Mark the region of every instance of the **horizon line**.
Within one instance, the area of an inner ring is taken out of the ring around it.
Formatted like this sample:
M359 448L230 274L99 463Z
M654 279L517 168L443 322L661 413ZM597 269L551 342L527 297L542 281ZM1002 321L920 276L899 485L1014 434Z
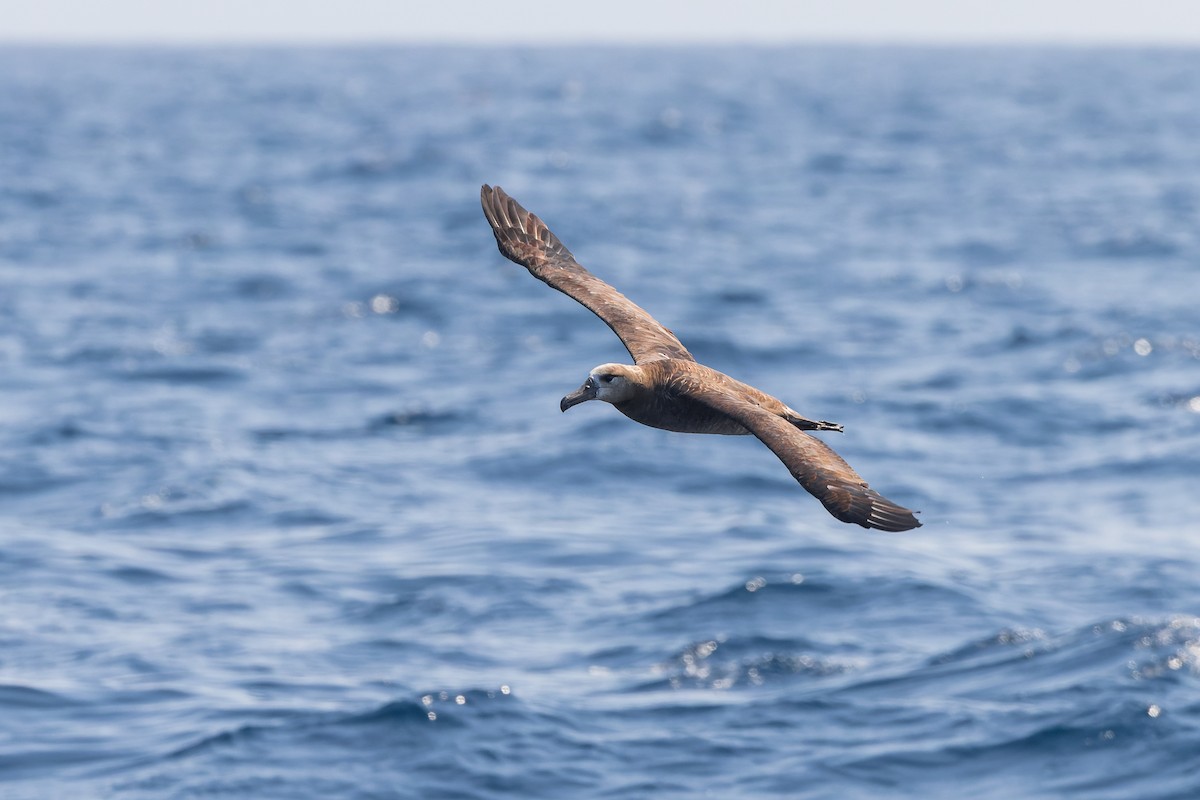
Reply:
M1200 49L1200 37L1144 37L1031 35L1013 36L884 36L708 37L657 37L561 36L550 42L537 38L358 36L179 36L83 37L61 36L26 36L10 37L0 34L0 47L188 48L227 47L318 47L335 48L412 46L431 47L525 47L539 49L600 46L627 47L759 47L824 46L929 48L984 47L1009 48L1058 47L1074 49L1095 48L1128 49Z

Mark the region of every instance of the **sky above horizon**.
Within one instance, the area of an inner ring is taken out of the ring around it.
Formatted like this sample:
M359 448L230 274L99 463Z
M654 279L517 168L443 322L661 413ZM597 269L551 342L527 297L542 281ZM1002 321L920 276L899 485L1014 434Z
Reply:
M790 0L694 0L684 3L649 0L612 0L584 5L552 0L446 0L422 3L387 0L186 0L40 0L36 4L0 0L0 42L148 43L267 42L460 42L505 43L792 41L1116 43L1135 44L1200 44L1200 6L1192 0L956 0Z

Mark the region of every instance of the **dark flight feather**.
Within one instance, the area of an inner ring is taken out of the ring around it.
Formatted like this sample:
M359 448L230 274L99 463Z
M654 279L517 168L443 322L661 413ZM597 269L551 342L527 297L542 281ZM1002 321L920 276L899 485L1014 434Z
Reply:
M659 359L695 360L672 332L656 321L651 315L579 264L570 252L537 216L527 211L500 188L483 185L481 192L481 203L501 251L507 258L527 268L532 275L557 290L571 297L601 318L619 338L638 364Z

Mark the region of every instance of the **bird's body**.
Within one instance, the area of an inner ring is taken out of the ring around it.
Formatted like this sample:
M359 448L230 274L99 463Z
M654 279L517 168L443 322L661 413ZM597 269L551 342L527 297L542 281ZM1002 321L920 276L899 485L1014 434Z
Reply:
M609 368L621 367L622 376L634 387L629 398L610 403L624 415L644 425L674 432L731 435L750 435L751 431L724 412L696 399L694 395L696 386L706 386L734 397L744 398L803 430L841 430L842 426L829 422L808 420L774 397L698 362L678 359L659 359L639 365L602 365Z
M581 388L561 399L562 410L592 399L608 402L629 418L644 425L674 432L737 435L753 434L771 449L804 488L817 497L834 517L866 527L890 531L906 530L920 526L912 512L879 495L832 449L804 431L843 429L839 424L808 419L774 397L697 362L676 337L641 308L582 267L545 224L497 187L484 186L481 192L482 207L503 254L552 287L572 297L601 318L617 334L634 358L635 364L605 364L594 368Z
M693 373L702 370L729 380L726 376L697 363L668 359L643 364L640 371L646 374L634 396L613 404L616 409L629 418L644 425L664 430L683 433L734 435L748 435L750 431L727 415L692 398L687 390L689 382L694 380Z

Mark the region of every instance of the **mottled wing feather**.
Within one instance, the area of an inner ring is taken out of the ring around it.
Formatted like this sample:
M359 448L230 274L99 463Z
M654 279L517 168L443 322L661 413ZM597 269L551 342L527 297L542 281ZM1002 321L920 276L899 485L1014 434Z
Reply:
M822 441L798 429L784 419L745 399L699 382L687 381L678 390L738 421L764 443L785 465L800 484L820 501L835 518L864 527L893 532L907 530L921 526L913 512L890 501L871 488L841 457Z
M601 318L621 340L637 363L665 359L695 360L674 335L648 313L581 266L570 252L536 215L530 213L500 188L483 185L481 192L481 205L503 255L528 269L532 275L557 290L571 297Z

